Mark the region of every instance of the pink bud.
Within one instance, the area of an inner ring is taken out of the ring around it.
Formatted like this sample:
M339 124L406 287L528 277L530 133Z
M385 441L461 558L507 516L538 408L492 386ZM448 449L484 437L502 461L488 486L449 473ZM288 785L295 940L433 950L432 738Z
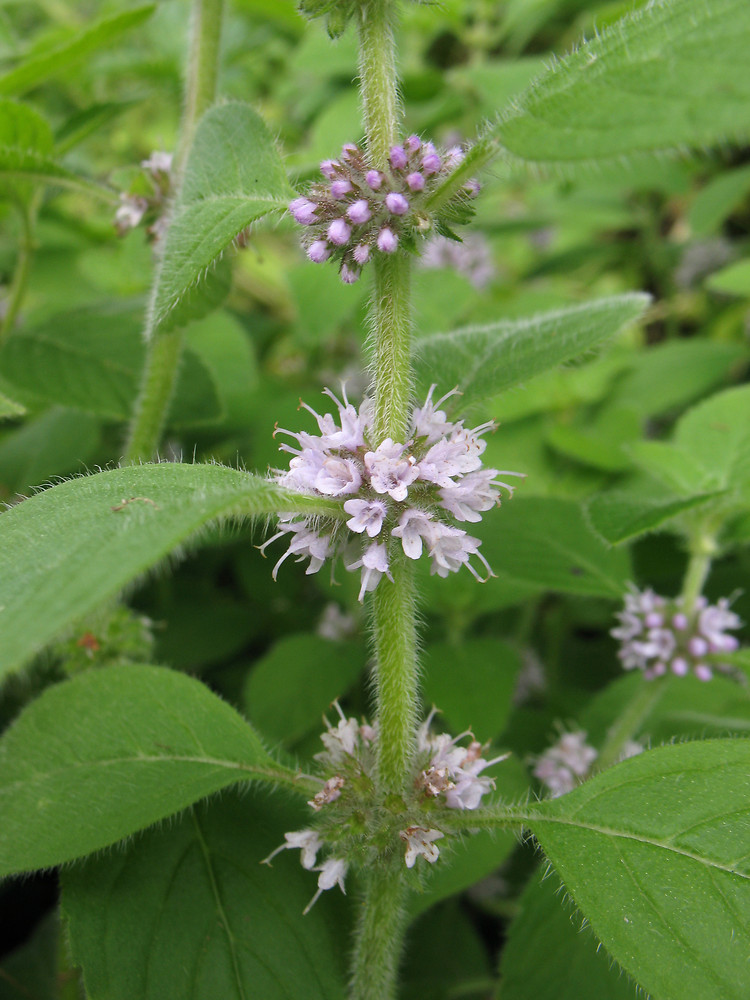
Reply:
M709 646L707 641L701 637L695 636L688 642L688 649L691 655L695 657L700 657L704 655L708 652Z
M708 681L712 679L713 675L711 667L706 664L701 663L696 665L694 669L694 673L697 678L702 681Z
M405 150L400 146L395 146L391 149L389 158L392 167L397 170L405 168L407 164L407 156Z
M663 616L657 612L649 612L645 617L644 621L647 628L660 628L663 624Z
M342 159L348 160L359 152L358 146L353 143L345 143L342 148Z
M378 170L371 170L366 173L365 178L367 185L374 191L378 191L382 184L383 176Z
M468 196L472 198L477 197L481 190L481 186L479 182L476 178L471 178L464 186L464 190Z
M441 157L434 151L425 154L422 159L422 169L423 173L429 176L439 172L442 165Z
M378 247L382 252L389 253L394 252L398 244L398 237L389 227L383 227L378 234L377 243Z
M347 264L343 262L340 272L340 276L343 282L347 284L352 284L359 280L360 272L358 268L352 268Z
M409 209L409 203L405 196L397 192L392 192L387 195L385 200L386 206L391 213L398 216L406 214Z
M362 224L368 221L371 217L370 205L366 199L360 199L352 204L347 210L347 215L352 222L356 224Z
M407 176L407 184L412 192L417 192L423 190L425 183L424 175L418 172L414 172Z
M672 617L672 624L673 628L680 631L684 631L688 626L688 617L682 613L678 612Z
M328 159L321 162L320 167L321 172L326 178L331 179L335 178L337 162L330 159Z
M307 255L310 260L316 263L321 263L326 261L330 256L332 251L327 245L325 241L319 240L311 244L307 251Z
M368 262L370 257L370 247L364 243L360 243L353 249L353 258L358 264L362 265Z
M687 675L689 668L687 661L682 657L676 657L672 660L671 667L671 672L677 676L683 676Z
M446 167L449 169L453 169L461 163L465 157L465 154L460 146L454 146L446 151Z
M297 222L303 225L309 225L317 221L314 213L318 206L302 196L291 201L288 207L290 212Z
M350 228L346 223L343 218L339 218L332 221L328 228L328 238L331 243L340 246L346 244L351 234Z
M412 153L418 152L421 146L421 141L419 137L415 133L407 138L405 145L408 151Z
M346 179L337 179L332 182L330 186L331 195L334 199L339 200L341 199L353 189L350 181Z

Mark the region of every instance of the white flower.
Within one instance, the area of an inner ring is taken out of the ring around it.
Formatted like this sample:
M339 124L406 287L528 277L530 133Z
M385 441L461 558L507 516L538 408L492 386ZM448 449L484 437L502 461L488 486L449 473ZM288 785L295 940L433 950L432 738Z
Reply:
M356 533L366 532L372 538L379 534L385 517L387 513L387 506L383 501L377 500L350 499L343 504L344 511L352 516L346 523L349 528Z
M312 870L315 864L317 852L321 849L322 843L317 832L313 830L304 830L294 832L284 833L285 843L276 849L260 863L270 865L271 860L282 851L289 849L301 849L301 865L308 870Z
M397 501L402 501L406 499L408 488L418 476L420 470L413 455L405 455L405 446L394 442L391 438L386 438L375 450L367 452L364 457L365 468L369 474L372 487L378 494L387 494Z
M153 151L148 159L141 161L141 167L156 175L160 173L169 174L171 170L173 158L173 154L162 151Z
M357 492L362 482L362 477L356 464L353 460L334 457L326 457L315 479L315 489L324 495L337 496L351 494Z
M448 421L445 412L438 408L444 401L454 395L459 394L458 389L452 390L434 404L431 398L436 387L434 383L430 388L424 404L421 408L414 408L412 420L412 435L416 438L424 438L427 444L432 444L442 438L446 437L456 428L456 424Z
M532 773L549 788L553 799L568 792L580 784L580 779L588 775L591 766L598 756L596 749L585 742L587 734L584 730L563 734L557 742L540 755Z
M283 522L283 515L279 520L280 531L258 548L262 552L272 542L288 533L292 533L296 536L291 541L288 549L277 562L272 571L272 576L275 581L280 566L290 556L294 555L298 556L298 562L310 557L310 563L306 571L307 575L315 573L321 568L331 549L331 541L329 536L319 536L314 530L310 529L305 521L297 521Z
M481 542L464 531L441 523L436 523L430 542L429 553L432 559L431 575L437 574L442 577L446 577L449 572L457 572L464 564L476 579L481 581L481 577L468 561L472 555L477 555L487 572L487 580L493 575L490 566L478 550Z
M438 830L425 828L418 826L411 826L401 831L399 835L407 845L404 859L407 868L412 868L416 861L417 856L421 855L431 864L435 862L439 856L439 850L433 841L444 838L444 834Z
M119 235L124 235L130 230L138 226L149 207L148 203L145 198L124 194L120 194L120 203L115 214L115 226Z
M346 756L354 756L357 750L360 730L360 726L356 718L346 718L337 701L334 705L340 718L336 728L332 727L324 716L327 731L321 734L321 739L326 749L325 760L336 767Z
M346 894L344 882L348 867L347 863L344 859L330 858L323 863L319 868L315 869L320 872L318 879L318 888L315 894L303 912L303 916L308 913L322 893L332 888L338 884L342 892Z
M417 509L409 508L401 515L398 526L393 529L391 533L394 537L401 538L404 552L408 558L416 560L421 556L423 547L423 539L429 547L435 526L432 517Z
M365 593L374 590L384 573L391 580L386 547L383 543L372 543L363 553L361 558L346 567L350 571L362 567L361 586L358 599L361 604Z

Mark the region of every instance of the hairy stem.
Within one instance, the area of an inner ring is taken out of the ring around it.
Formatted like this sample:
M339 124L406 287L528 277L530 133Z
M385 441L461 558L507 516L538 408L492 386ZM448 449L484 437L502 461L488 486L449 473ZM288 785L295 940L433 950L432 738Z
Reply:
M151 306L148 311L145 333L148 349L141 389L131 424L125 456L125 462L150 461L157 450L176 383L183 343L182 331L178 330L163 334L153 331L153 303L160 280L162 264L158 261L151 290ZM219 57L221 28L224 0L194 0L192 18L191 40L187 65L185 105L173 173L173 200L178 199L185 160L200 116L209 108L215 99Z
M371 314L371 319L375 337L375 432L378 442L390 436L394 441L405 442L407 433L411 395L411 366L410 261L400 253L391 256L377 255L374 266L375 278Z
M360 91L369 159L374 167L381 169L387 165L389 153L396 140L400 114L394 33L396 17L394 0L366 0L360 5L358 22Z
M405 888L399 872L390 867L375 867L368 877L357 929L357 946L355 950L351 980L351 996L357 1000L388 1000L396 995L396 981L401 950L405 918L404 907Z

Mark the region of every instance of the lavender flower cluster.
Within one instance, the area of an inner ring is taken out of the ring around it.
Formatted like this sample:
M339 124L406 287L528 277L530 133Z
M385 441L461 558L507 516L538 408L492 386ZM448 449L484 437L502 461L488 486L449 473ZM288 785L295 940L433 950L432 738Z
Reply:
M717 655L734 652L739 646L738 639L725 631L737 629L742 625L740 618L730 610L728 598L721 598L716 605L710 605L704 596L698 597L690 614L684 611L682 598L670 599L656 594L651 590L640 591L633 589L625 598L625 609L617 614L620 624L610 634L622 643L618 655L625 670L640 669L649 680L670 673L676 676L685 676L691 673L700 680L707 681L713 677L713 668L725 672L731 672L731 665L714 660ZM705 660L707 656L711 657L711 664Z
M293 199L288 209L296 221L308 229L302 241L309 259L317 264L332 258L339 262L341 279L346 283L356 283L363 267L375 252L387 254L395 252L400 242L418 232L426 233L433 227L425 208L428 198L446 176L460 164L465 155L458 145L439 154L434 145L412 134L402 146L394 146L390 152L388 170L376 170L369 166L364 152L355 143L344 144L339 160L323 160L320 169L326 181L313 184L306 196ZM478 182L469 180L457 198L467 200L479 192Z
M299 448L283 443L280 448L292 454L289 471L275 470L276 482L294 491L342 500L348 532L344 532L340 521L280 514L279 531L260 547L262 553L274 540L291 537L288 550L274 566L273 578L286 558L293 555L299 561L309 558L308 574L317 572L327 559L342 550L347 571L361 570L360 603L365 593L374 590L384 575L390 578L389 547L397 539L407 557L416 561L426 549L431 559L431 573L444 577L465 565L478 580L483 579L469 560L476 555L488 579L493 573L479 550L480 541L450 522L480 522L481 513L500 503L500 487L512 496L513 488L496 477L522 474L482 468L481 456L486 446L482 436L495 427L491 421L469 430L462 421L450 422L439 406L451 393L434 403L433 385L423 405L413 410L408 440L403 444L388 438L377 444L372 440L372 404L366 399L358 411L345 396L342 403L327 388L325 392L338 406L339 422L330 414L319 415L306 404L301 404L317 419L320 435L276 429L294 439Z
M165 205L172 183L171 174L173 157L171 153L160 151L153 151L148 159L141 161L140 165L151 187L151 192L148 196L141 193L120 193L120 203L115 213L114 224L119 236L123 236L136 227L146 218L150 223L147 231L155 242L163 236L166 225Z
M591 774L591 769L598 756L598 751L586 742L587 734L585 731L562 732L558 740L535 759L535 764L532 774L549 789L551 798L556 798L571 791ZM640 754L644 749L643 745L633 740L627 740L619 755L618 762Z
M434 735L429 729L436 710L431 712L419 732L414 766L413 801L404 804L404 813L388 821L388 831L378 830L369 844L360 818L372 811L378 728L344 715L338 704L334 703L340 717L335 727L325 720L327 728L320 736L326 749L315 757L321 766L320 789L308 803L316 815L316 827L287 833L283 844L263 861L268 864L283 850L299 848L302 867L319 873L317 890L304 912L308 912L323 892L337 885L345 892L344 880L352 857L357 857L366 865L381 850L384 842L398 838L405 844L404 865L411 869L420 855L432 865L440 855L435 841L445 838L445 833L431 825L440 808L470 810L478 808L484 795L494 788L494 781L481 772L507 758L509 753L487 760L482 756L484 748L468 731L454 738L445 733ZM316 862L318 853L326 847L334 852L317 867ZM469 746L459 745L468 736Z

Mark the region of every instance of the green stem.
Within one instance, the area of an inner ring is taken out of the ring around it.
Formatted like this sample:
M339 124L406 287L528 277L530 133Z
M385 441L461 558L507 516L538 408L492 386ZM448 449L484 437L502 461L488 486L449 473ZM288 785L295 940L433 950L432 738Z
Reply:
M418 706L418 681L416 663L417 650L414 564L397 549L389 561L393 584L383 580L373 593L373 628L376 652L376 684L377 714L380 730L378 763L381 791L387 794L403 794L409 781L411 760L414 749Z
M640 684L629 704L609 729L605 742L595 766L596 771L603 770L618 761L629 741L634 740L639 733L645 721L663 697L669 676L650 680L641 677Z
M358 22L360 91L369 158L374 167L382 169L387 166L390 149L396 141L400 112L394 34L396 15L394 0L366 0L360 5Z
M183 343L182 329L162 334L153 331L153 304L161 277L161 260L157 265L151 292L151 307L147 318L145 333L148 349L141 389L131 424L125 456L125 462L150 461L157 450L176 383ZM178 200L184 165L199 119L215 100L220 47L221 26L224 0L194 0L191 39L187 67L185 104L173 172L173 201Z
M712 540L705 539L706 544L700 546L690 556L683 583L682 594L684 614L690 616L694 610L695 602L702 592L704 585L710 571L712 558L715 548Z
M411 341L410 280L411 262L402 253L389 256L377 255L374 266L375 276L371 313L376 342L375 395L375 434L378 443L388 437L401 443L406 440L411 399Z
M404 904L405 888L399 872L394 869L375 867L367 879L364 898L357 929L357 940L352 969L350 997L360 1000L388 1000L396 995L396 983L402 944L405 919Z
M6 310L0 326L0 347L10 338L13 331L18 313L25 295L34 248L34 237L33 232L35 212L32 207L24 205L20 207L21 229L21 234L17 259L13 277L6 302Z

